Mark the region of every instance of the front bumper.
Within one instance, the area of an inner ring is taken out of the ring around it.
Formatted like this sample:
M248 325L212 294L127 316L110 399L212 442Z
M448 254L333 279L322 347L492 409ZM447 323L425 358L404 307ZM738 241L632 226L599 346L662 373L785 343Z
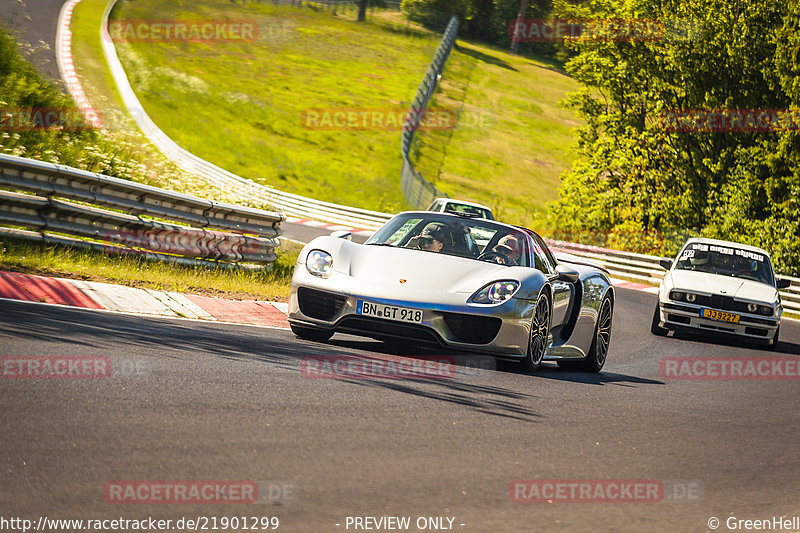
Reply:
M701 317L702 309L714 309L709 307L699 306L686 303L669 302L659 302L660 322L660 327L671 329L689 328L707 331L713 331L769 341L774 338L780 322L779 318L737 313L740 317L739 323L730 323ZM717 310L721 312L730 313L732 312L721 309Z
M376 338L404 339L416 343L436 344L460 350L514 357L523 357L527 352L534 302L513 298L497 306L484 306L466 303L467 294L447 295L441 298L448 301L435 303L416 300L387 299L376 295L381 290L364 290L359 294L348 294L343 291L332 290L325 280L310 279L306 278L302 284L293 283L290 291L288 320L291 324ZM423 310L422 324L415 324L359 315L357 309L359 299L373 303ZM310 291L319 291L322 295Z

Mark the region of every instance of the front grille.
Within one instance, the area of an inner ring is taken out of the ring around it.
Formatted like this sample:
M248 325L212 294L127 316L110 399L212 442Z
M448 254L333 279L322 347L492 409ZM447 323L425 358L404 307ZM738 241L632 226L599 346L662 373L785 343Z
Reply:
M442 344L439 338L432 330L425 326L389 321L376 318L354 315L348 315L341 320L336 327L337 331L385 337L411 339L421 342L440 345Z
M455 313L442 313L445 322L448 328L453 335L456 341L471 344L488 344L496 337L502 324L502 320L498 318Z
M346 301L346 297L317 290L303 287L298 288L298 301L301 312L306 316L320 320L330 321L336 317L341 311Z
M748 305L747 303L734 300L734 298L730 296L716 294L711 296L703 295L696 295L696 298L694 302L686 302L695 305L713 308L722 310L748 314L763 314L759 311L753 312L747 310Z

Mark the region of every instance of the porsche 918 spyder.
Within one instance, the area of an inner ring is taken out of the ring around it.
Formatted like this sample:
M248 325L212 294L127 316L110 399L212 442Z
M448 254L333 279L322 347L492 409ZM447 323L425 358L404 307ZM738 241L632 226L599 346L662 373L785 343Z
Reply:
M325 341L338 332L383 339L400 339L412 343L432 343L448 348L521 360L528 371L535 371L544 359L557 361L560 366L598 372L603 367L609 350L615 293L607 274L597 267L565 255L559 262L539 236L531 230L484 219L432 212L407 212L396 215L361 245L337 236L319 236L302 249L292 277L288 319L294 334L303 339Z

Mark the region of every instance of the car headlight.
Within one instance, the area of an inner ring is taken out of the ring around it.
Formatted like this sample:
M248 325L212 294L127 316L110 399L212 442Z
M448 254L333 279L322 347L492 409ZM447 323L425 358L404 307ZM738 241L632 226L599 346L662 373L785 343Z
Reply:
M329 278L332 272L333 257L328 253L321 250L313 250L308 255L306 259L306 267L308 272L316 277L325 278Z
M678 301L680 301L684 299L686 295L685 293L678 291L675 290L671 291L669 295L670 299Z
M748 305L747 303L747 308L748 312L752 313L756 313L758 311L759 307L758 305L753 303L749 303Z
M509 300L518 290L520 286L519 282L511 280L497 281L485 286L471 297L470 302L481 304L497 304Z

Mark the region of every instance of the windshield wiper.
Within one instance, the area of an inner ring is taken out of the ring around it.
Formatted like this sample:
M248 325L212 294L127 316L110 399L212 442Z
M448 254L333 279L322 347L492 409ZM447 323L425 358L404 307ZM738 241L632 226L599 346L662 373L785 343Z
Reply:
M393 247L397 247L393 244L387 243L382 243L375 242L371 243L366 243L366 245L379 246L384 246Z

